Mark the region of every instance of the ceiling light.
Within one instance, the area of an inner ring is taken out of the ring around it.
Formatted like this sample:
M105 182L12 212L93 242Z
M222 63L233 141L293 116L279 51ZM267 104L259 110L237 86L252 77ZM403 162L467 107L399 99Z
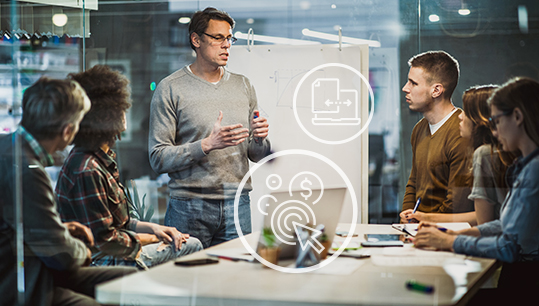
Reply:
M238 39L243 39L245 40L252 39L256 41L266 42L278 44L293 45L307 45L320 44L320 42L311 41L305 40L293 39L281 37L268 36L264 35L251 35L251 39L249 34L244 33L237 31L234 36Z
M465 16L470 14L470 10L465 8L461 8L463 9L459 9L458 12L460 15Z
M61 13L59 14L54 14L52 17L52 21L54 25L58 27L62 27L65 26L68 20L68 18L66 14Z
M381 47L381 45L379 41L363 39L342 36L341 41L345 43L356 44L367 44L371 47ZM312 31L308 29L303 29L302 32L303 35L313 37L334 41L339 41L339 35L329 34L321 32L313 31Z
M332 4L331 7L332 9L336 9L337 6L334 4Z
M529 30L528 17L528 13L527 9L525 5L519 5L518 8L518 16L519 28L521 32L522 33L527 34Z
M310 9L311 5L312 4L308 1L301 1L299 4L301 9L303 10L307 10Z
M431 14L430 16L429 14L429 18L428 16L430 22L438 22L440 20L439 16L435 14Z
M253 24L254 23L254 19L252 18L248 18L246 21L247 24Z
M182 24L188 24L191 20L191 18L189 17L183 17L179 18L178 22Z

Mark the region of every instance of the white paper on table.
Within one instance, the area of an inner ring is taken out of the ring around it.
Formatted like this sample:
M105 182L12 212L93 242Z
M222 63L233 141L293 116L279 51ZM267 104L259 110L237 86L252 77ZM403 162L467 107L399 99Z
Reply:
M435 266L442 267L448 263L455 264L465 264L466 255L456 254L450 252L415 249L414 247L403 248L384 248L382 254L375 254L371 255L372 264L379 266Z
M337 258L327 265L323 267L312 272L318 274L341 275L350 275L361 266L365 263L365 259L347 258L342 258Z
M252 262L254 261L254 257L244 248L234 248L230 249L223 249L211 250L213 249L206 250L206 254L210 256L229 258L232 259L245 261Z
M392 228L393 228L402 232L405 234L415 237L415 236L417 232L417 225L419 224L415 224L415 226L412 226L412 224L392 224Z
M323 267L310 272L309 273L321 274L332 275L349 275L353 273L361 266L365 263L365 259L348 258L344 258L338 257L330 263ZM288 268L294 269L296 268L295 263L288 266Z
M438 227L445 228L455 231L461 230L464 229L471 228L470 224L466 222L443 222L439 223L436 223ZM412 236L415 236L419 223L409 223L407 224L392 224L392 227L402 232L406 232L404 230L404 227L408 233Z

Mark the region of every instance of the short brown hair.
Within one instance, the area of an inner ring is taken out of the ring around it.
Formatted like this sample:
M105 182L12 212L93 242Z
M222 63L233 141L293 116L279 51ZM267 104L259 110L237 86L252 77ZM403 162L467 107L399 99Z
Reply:
M539 118L539 83L531 78L525 77L517 77L509 80L494 92L488 101L491 106L494 106L502 112L510 112L516 108L520 109L523 115L524 124L524 128L528 136L535 144L539 146L539 124L537 124L537 118Z
M62 131L67 124L76 122L81 116L81 115L89 110L90 106L88 99L84 91L75 81L52 79L42 76L39 80L25 90L22 101L22 107L23 113L20 125L25 128L32 136L38 140L52 139L57 136L61 135Z
M68 74L68 77L78 82L86 92L92 104L93 105L80 124L80 129L74 140L75 147L83 147L92 150L96 150L105 143L112 147L117 139L121 139L121 133L124 129L124 114L130 106L130 92L128 87L129 81L125 76L105 65L97 65L86 71Z
M429 83L438 82L444 86L444 98L450 99L457 85L459 78L459 64L457 60L446 52L444 51L429 51L417 55L411 58L408 62L409 66L423 69L428 75L426 79Z
M192 33L197 33L200 37L206 31L210 20L216 20L225 21L229 23L232 29L234 28L235 22L234 20L227 12L219 10L213 7L207 7L202 11L198 11L194 13L191 19L189 26L189 42L192 49L196 51L196 49L191 40Z

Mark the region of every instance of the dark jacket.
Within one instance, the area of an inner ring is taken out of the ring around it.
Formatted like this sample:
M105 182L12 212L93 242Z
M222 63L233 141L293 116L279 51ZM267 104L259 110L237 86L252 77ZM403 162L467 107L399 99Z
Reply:
M21 137L22 149L22 155L20 169L22 176L23 220L24 230L25 305L50 305L54 285L52 275L53 270L63 271L80 267L85 261L87 254L87 248L81 241L71 236L68 230L62 223L57 212L55 199L49 177L35 152L25 140ZM0 285L0 305L16 305L17 288L15 231L14 216L14 193L15 183L13 149L13 134L0 136L0 274L2 278Z

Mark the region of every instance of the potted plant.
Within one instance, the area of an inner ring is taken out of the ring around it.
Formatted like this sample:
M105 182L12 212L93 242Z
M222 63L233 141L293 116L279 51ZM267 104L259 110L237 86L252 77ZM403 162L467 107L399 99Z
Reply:
M145 203L146 194L143 195L142 200L139 197L137 186L134 180L130 180L133 191L134 194L132 196L128 188L125 189L126 193L130 206L129 212L131 217L140 221L145 221L149 222L154 214L154 207L150 203L147 207Z
M273 264L277 264L279 256L281 250L277 243L275 235L270 227L265 227L262 231L262 235L261 244L259 247L259 252L260 256L269 262Z

